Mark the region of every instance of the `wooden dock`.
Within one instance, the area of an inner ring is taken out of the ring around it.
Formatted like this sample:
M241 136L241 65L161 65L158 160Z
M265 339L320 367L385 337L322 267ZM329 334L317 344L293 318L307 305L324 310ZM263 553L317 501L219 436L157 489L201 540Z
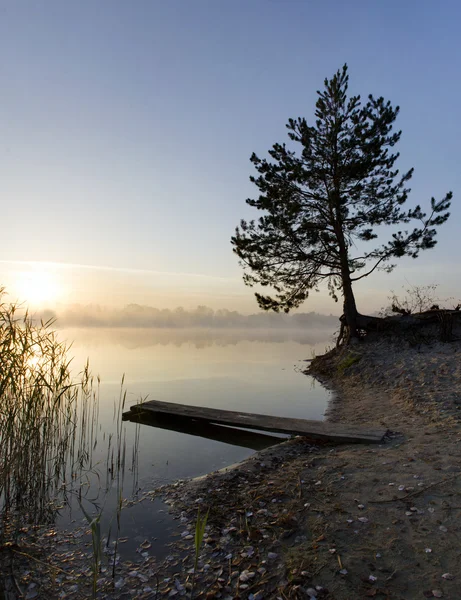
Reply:
M133 422L161 429L183 433L190 435L212 440L235 446L247 448L258 451L284 441L286 437L280 437L233 427L218 425L208 422L195 420L187 418L158 414L148 411L130 412L124 414L124 419Z
M187 419L199 422L287 434L303 436L315 440L342 443L381 443L386 432L385 430L375 430L319 421L294 418L280 417L195 406L152 400L132 406L129 412L124 413L123 418L129 420L139 420L140 415L148 413L167 416L171 418Z

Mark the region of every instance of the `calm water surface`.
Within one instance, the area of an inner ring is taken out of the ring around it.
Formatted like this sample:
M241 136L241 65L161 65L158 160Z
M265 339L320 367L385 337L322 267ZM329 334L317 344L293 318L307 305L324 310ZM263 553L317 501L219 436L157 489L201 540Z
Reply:
M314 353L323 353L332 340L330 332L315 330L307 333L293 331L167 330L95 329L61 330L60 337L73 342L74 370L78 370L89 357L92 371L101 377L98 445L95 451L95 461L103 460L106 453L105 444L113 428L114 406L119 398L121 377L125 374L126 408L143 398L282 416L322 420L330 394L311 378L300 372ZM230 439L229 443L145 425L139 425L138 472L134 481L130 468L125 477L124 496L129 497L133 489L149 490L163 483L204 474L242 460L254 452L252 448L235 445L246 441ZM154 542L156 537L159 553L170 523L160 504L143 502L123 512L121 535L131 536L125 552L132 551L146 538ZM131 466L131 452L135 440L136 424L125 422L127 462ZM104 498L103 530L113 516L115 497ZM60 521L65 524L65 514Z

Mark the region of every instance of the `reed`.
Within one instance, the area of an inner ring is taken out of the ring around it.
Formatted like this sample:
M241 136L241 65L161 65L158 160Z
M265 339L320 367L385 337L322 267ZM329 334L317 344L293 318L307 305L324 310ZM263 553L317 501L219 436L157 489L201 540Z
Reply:
M1 520L0 533L4 534L15 523L17 527L24 521L30 524L44 524L52 518L52 503L72 463L73 469L87 467L90 454L87 435L91 436L94 429L94 403L93 381L87 364L76 379L72 379L67 346L59 341L52 327L53 321L36 323L26 310L14 303L4 303L4 290L0 288L0 516ZM76 438L78 420L91 425L81 429L81 439Z
M82 511L90 527L92 539L92 551L93 555L92 568L93 575L92 584L92 594L93 598L96 598L97 590L97 582L100 570L102 551L101 526L100 523L101 513L94 516L89 515L84 508L83 504L79 502Z
M122 423L122 414L126 400L123 377L119 398L114 401L114 428L112 433L101 432L99 421L99 399L100 379L92 376L88 361L77 375L73 375L69 355L70 347L59 340L53 328L53 321L37 321L20 304L4 302L4 289L0 287L0 544L14 540L25 525L53 525L58 506L65 502L72 511L73 500L77 502L90 527L93 541L93 595L96 595L96 584L100 567L102 537L100 520L109 492L115 488L116 498L116 530L113 569L114 575L123 500L123 491L127 452L125 427ZM131 460L131 467L136 481L139 436L139 429L137 425ZM95 510L84 509L84 501L92 504ZM94 459L96 448L99 460Z

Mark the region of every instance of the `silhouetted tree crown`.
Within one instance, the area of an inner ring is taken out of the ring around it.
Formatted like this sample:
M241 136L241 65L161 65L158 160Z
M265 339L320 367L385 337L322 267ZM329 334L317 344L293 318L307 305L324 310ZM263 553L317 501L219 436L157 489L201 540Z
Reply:
M345 319L352 335L357 334L358 318L352 283L379 269L390 271L395 267L394 259L407 255L416 258L421 250L432 248L436 243L436 227L447 221L452 192L439 201L431 198L429 215L418 206L408 209L404 206L410 191L407 186L413 174L413 169L401 175L395 165L399 155L392 150L399 140L402 132L393 132L393 126L399 112L399 107L393 108L389 101L369 95L366 103L362 104L360 96L348 96L348 71L346 65L331 78L324 81L324 90L318 93L314 125L309 125L304 118L290 119L287 125L289 138L299 146L298 152L278 143L268 152L272 160L261 159L255 153L250 158L259 175L250 178L259 190L259 198L246 200L248 204L264 213L256 222L242 220L231 241L245 271L244 282L251 286L258 284L273 288L275 296L255 293L260 308L287 311L300 305L321 282L326 281L331 295L337 300L339 292L343 297ZM367 248L377 238L376 227L383 225L396 226L416 221L411 229L397 229L386 243Z

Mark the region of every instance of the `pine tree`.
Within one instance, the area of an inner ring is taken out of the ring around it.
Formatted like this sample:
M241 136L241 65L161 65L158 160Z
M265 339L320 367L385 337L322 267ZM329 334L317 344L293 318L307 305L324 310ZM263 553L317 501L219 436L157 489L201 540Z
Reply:
M276 297L255 293L259 306L265 310L284 311L297 307L323 282L327 282L330 295L336 300L342 294L344 309L344 319L351 336L359 335L361 316L358 312L352 284L378 270L391 271L395 266L394 259L405 256L418 257L420 251L435 247L436 228L447 220L452 193L448 193L440 202L432 198L428 215L418 206L408 209L404 207L410 191L407 186L413 174L413 168L401 176L395 165L399 155L392 150L399 140L402 132L392 132L399 110L381 97L375 99L371 94L363 105L360 96L348 96L348 70L345 64L330 80L325 79L325 89L318 94L315 125L309 125L304 118L290 119L287 125L289 138L300 146L299 153L283 144L275 144L269 152L272 162L252 154L251 161L260 175L249 178L259 189L259 198L247 200L247 204L263 212L257 221L242 220L231 241L245 271L244 280L247 285L270 286L276 293ZM409 224L412 220L418 223L409 230L396 230L387 243L378 243L376 228L383 225Z

